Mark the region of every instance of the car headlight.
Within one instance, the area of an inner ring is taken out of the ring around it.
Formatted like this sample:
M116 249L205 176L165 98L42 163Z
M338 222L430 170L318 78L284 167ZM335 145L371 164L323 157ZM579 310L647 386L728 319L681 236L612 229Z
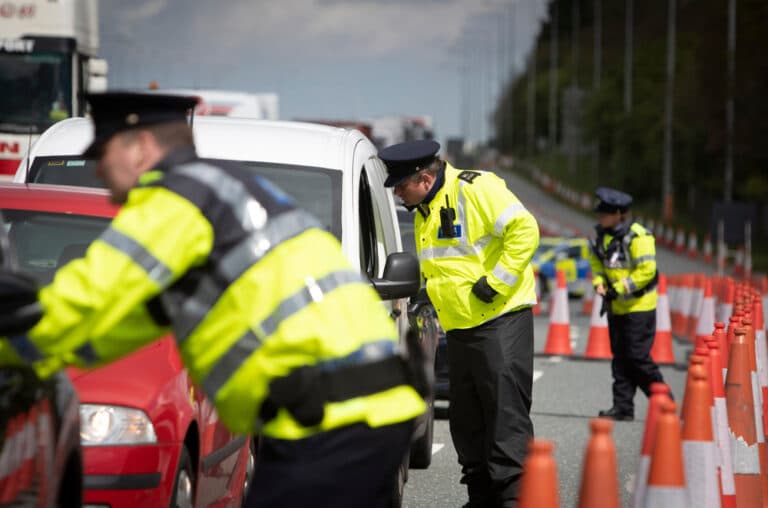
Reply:
M80 404L80 434L82 446L115 445L156 443L157 439L153 425L146 413L140 410L116 406L104 405Z

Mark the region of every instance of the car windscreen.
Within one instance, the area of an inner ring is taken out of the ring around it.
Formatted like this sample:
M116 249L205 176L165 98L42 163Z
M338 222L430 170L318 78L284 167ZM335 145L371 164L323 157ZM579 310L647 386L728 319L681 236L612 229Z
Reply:
M318 219L325 229L341 240L341 205L342 177L340 171L315 167L248 161L238 161L253 172L266 178L295 200L298 206L308 211ZM104 187L103 182L95 176L96 161L84 159L79 156L38 156L32 163L27 182L94 187ZM214 159L203 159L215 163L220 162L229 164L233 161L221 161Z
M9 243L21 271L30 275L43 285L51 282L55 271L72 259L83 256L89 244L94 241L109 224L109 218L19 210L2 209L1 211L5 222L3 226L8 232Z
M309 212L318 219L324 228L333 234L341 241L341 209L342 175L340 171L316 167L245 161L238 161L257 174L264 177L274 184L295 200L296 204Z
M94 187L105 187L104 183L97 177L95 172L97 161L85 159L80 156L37 156L31 165L26 181L28 182L77 186Z

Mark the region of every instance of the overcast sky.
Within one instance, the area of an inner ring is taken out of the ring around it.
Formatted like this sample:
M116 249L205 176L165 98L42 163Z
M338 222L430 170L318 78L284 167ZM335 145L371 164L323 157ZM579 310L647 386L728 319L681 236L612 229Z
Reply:
M145 88L153 79L162 87L209 88L279 94L281 119L306 118L363 119L392 114L426 115L432 117L438 140L467 133L472 140L489 136L486 119L503 79L508 79L513 65L520 70L546 11L546 0L137 0L133 1L101 0L101 54L110 62L109 88Z

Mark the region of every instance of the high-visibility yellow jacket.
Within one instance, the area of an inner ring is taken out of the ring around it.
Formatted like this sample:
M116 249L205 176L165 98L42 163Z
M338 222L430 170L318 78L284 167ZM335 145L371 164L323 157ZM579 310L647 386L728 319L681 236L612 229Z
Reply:
M372 287L351 267L336 238L319 227L315 220L269 183L246 169L217 167L190 157L188 162L145 174L107 230L90 246L84 258L67 264L39 294L45 317L25 335L0 340L0 361L31 361L43 376L69 363L87 367L111 361L138 348L172 329L182 357L191 375L215 404L221 419L233 432L248 433L256 430L278 439L296 439L361 421L374 427L405 421L423 413L426 404L413 387L404 382L376 392L323 403L323 420L316 426L304 427L283 406L266 422L259 415L273 380L287 375L299 367L316 365L327 371L363 365L397 355L398 337L395 325Z
M534 274L530 262L539 242L538 224L533 216L507 187L503 180L491 172L458 170L446 163L443 184L429 202L419 205L415 220L415 242L428 294L435 307L441 324L445 330L472 328L510 311L533 306L536 302ZM483 302L472 293L472 286L481 276L486 276L488 284L498 293L490 304ZM455 212L454 228L455 238L446 238L441 232L440 208L453 208Z
M609 232L599 232L592 249L590 260L594 286L604 285L613 287L619 297L611 302L611 311L615 314L627 314L633 312L647 311L655 309L657 301L656 283L657 279L657 268L654 236L639 223L631 223L625 232L614 235Z

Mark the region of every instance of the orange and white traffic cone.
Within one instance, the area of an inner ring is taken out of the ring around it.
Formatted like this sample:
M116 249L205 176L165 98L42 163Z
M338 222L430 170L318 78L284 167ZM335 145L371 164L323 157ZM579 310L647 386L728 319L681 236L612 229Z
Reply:
M565 274L562 270L556 270L557 288L553 291L551 300L550 319L547 338L544 350L544 354L557 355L572 355L573 351L570 339L570 323L568 297Z
M704 301L704 295L707 277L703 274L695 274L694 279L694 284L693 297L689 323L689 327L687 333L689 340L695 343L696 333L698 325L698 319L702 309ZM711 332L711 326L709 331Z
M612 355L607 318L606 314L600 315L600 310L602 306L603 298L600 294L595 293L590 322L590 326L584 358L595 359L611 359Z
M719 352L721 361L722 373L722 379L724 380L727 375L727 369L729 346L725 329L725 323L721 322L716 322L714 331L713 332L713 337L717 342L719 346Z
M554 446L553 442L544 440L532 439L529 444L527 456L523 465L523 473L519 493L518 508L559 508L560 504L557 471L557 466L552 454Z
M693 231L689 232L687 247L687 252L688 256L692 258L696 258L699 254L698 249L698 241L696 233Z
M658 287L658 297L656 309L656 332L652 348L650 354L655 363L660 364L674 364L675 362L672 344L672 337L671 322L666 280L665 274L659 274Z
M737 507L742 508L761 508L763 503L760 459L758 445L749 353L745 328L737 327L735 331L730 353L728 373L725 385L726 403L732 449Z
M613 424L611 420L600 418L595 418L590 421L591 437L586 448L581 480L578 508L617 508L621 507L617 474L616 449L611 435Z
M720 508L720 494L718 486L718 457L712 429L712 396L707 372L702 365L694 365L691 371L692 377L690 385L686 387L686 412L683 417L682 437L687 486L692 506L706 508Z
M723 298L718 307L717 320L722 322L727 323L729 318L733 313L735 296L735 283L733 279L729 277L726 277L724 282L725 286Z
M682 275L682 285L680 289L680 293L679 316L676 328L673 328L673 333L681 337L686 337L692 318L691 314L694 302L694 275L687 273Z
M635 488L633 493L632 504L632 508L643 508L645 505L645 495L647 488L648 473L653 449L658 418L661 413L661 407L665 401L671 401L670 394L670 388L666 383L655 382L650 385L651 394L649 398L646 420L637 471L635 478Z
M688 392L689 387L693 381L693 370L696 366L700 366L706 369L710 369L709 351L703 343L702 346L694 349L694 353L689 358L689 364L688 366L684 393L681 408L681 417L684 417L687 412L687 406L689 397Z
M675 252L681 254L685 252L685 233L682 228L678 228L675 238L674 248Z
M680 422L676 414L677 406L674 401L664 401L662 405L658 420L648 477L644 508L674 508L691 506L686 488L682 446Z
M743 246L739 246L734 257L733 272L734 277L738 278L742 278L745 273L745 267L744 258L745 260L744 248Z
M736 508L736 503L734 479L727 411L723 378L723 373L720 349L720 343L717 338L713 337L706 342L709 349L710 365L710 384L713 396L714 418L714 435L719 455L719 472L721 499L722 508Z
M704 280L703 299L696 323L695 343L697 344L703 341L703 338L711 334L714 328L715 318L715 308L711 280L705 276Z
M703 259L705 263L712 263L713 259L713 247L711 238L711 234L707 234L704 239L703 250Z
M751 306L745 307L745 315L742 319L742 327L745 331L745 335L748 348L751 376L751 384L753 392L753 403L756 431L757 444L760 462L762 495L764 506L768 501L768 456L766 456L766 445L762 411L763 403L759 377L759 364L757 354L758 346L755 339L755 331L753 326Z

